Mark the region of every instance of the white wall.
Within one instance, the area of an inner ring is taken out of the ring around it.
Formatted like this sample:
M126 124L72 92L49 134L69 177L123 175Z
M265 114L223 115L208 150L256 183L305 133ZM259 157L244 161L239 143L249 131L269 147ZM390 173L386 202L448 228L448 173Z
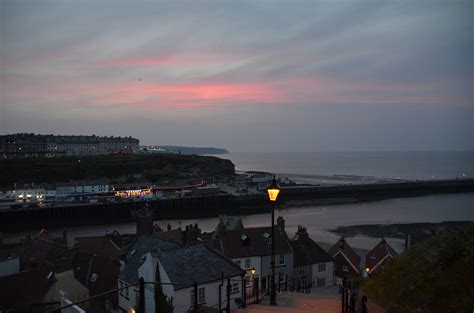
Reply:
M135 287L129 287L128 290L128 298L127 300L125 296L126 292L126 289L122 290L122 292L119 292L119 307L128 312L130 312L132 308L138 306L135 302L136 297L135 292ZM118 282L118 287L120 288L125 285L129 284L119 279Z
M186 313L193 304L191 301L191 290L193 290L193 286L189 288L186 288L175 291L175 296L173 302L175 306L174 313ZM204 287L205 289L205 303L202 305L208 306L212 306L218 309L219 299L219 286L222 281L218 281L203 285L199 285L197 289ZM238 285L238 292L231 293L231 310L235 310L239 306L235 303L235 299L242 298L242 293L241 276L236 276L231 278L231 285L236 282ZM222 308L225 308L227 304L227 299L226 295L227 289L227 279L224 279L224 283L221 289L221 302Z
M326 262L326 270L323 272L318 272L318 270L319 264L313 264L312 267L312 275L313 275L312 279L314 284L313 286L316 287L317 285L317 280L320 279L325 279L325 286L330 286L334 285L334 262Z
M242 258L232 259L233 263L237 263L237 261L240 261L240 267L248 272L246 276L251 276L251 272L250 269L255 268L257 277L258 276L260 276L262 271L261 264L261 257L259 256L252 256L254 257ZM250 265L249 267L245 267L245 261L246 259L250 259Z

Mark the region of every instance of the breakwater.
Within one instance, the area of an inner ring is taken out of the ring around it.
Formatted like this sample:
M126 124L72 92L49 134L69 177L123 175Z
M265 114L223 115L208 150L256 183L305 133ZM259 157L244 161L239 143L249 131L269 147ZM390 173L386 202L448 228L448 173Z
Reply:
M286 205L290 208L295 201L309 201L313 204L345 203L350 202L378 200L399 197L419 196L429 194L474 192L474 179L464 179L460 180L451 180L357 185L331 186L295 186L283 188L277 205ZM33 208L24 208L0 210L0 232L12 232L53 227L107 224L129 222L133 220L133 211L143 207L144 201L129 202L80 204ZM220 214L237 215L247 215L268 212L270 208L266 194L236 196L225 194L220 195L187 197L166 199L158 199L149 201L149 205L153 211L155 220L198 218L214 217Z

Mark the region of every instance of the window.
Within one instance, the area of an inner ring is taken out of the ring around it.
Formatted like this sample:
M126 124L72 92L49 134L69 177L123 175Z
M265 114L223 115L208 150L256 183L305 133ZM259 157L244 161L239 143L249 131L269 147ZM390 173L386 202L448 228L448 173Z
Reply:
M239 259L240 260L235 260L235 264L238 264L236 265L241 266L241 260Z
M278 276L278 280L280 284L285 283L286 280L285 273L281 272L279 272Z
M342 268L344 272L348 272L349 270L348 266L347 265L343 265L343 268Z
M205 303L205 289L206 288L202 287L198 289L198 302L199 304L204 303Z
M249 259L245 259L245 268L247 269L251 267L251 260Z
M232 293L236 293L239 292L239 283L233 283L232 286Z
M317 279L317 287L324 287L325 285L325 280L324 278L322 279Z
M307 268L305 267L300 267L299 272L300 276L305 276L307 273Z
M205 287L199 287L198 290L198 304L202 304L205 303ZM190 290L191 302L191 306L195 305L194 304L194 289L192 289Z
M280 255L279 258L279 265L285 265L285 257L284 255Z
M318 264L318 272L325 272L326 270L326 264L324 263L320 263L322 264Z

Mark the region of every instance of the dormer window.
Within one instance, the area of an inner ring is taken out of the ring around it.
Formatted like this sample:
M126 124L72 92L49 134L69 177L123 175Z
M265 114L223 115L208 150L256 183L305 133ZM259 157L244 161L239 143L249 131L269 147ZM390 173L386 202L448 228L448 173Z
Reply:
M241 242L242 245L245 246L250 246L250 239L246 234L242 234L240 238Z
M93 273L90 278L90 282L95 283L98 277L98 274L97 273Z
M263 235L263 239L265 243L270 244L271 244L271 235L268 233L264 233Z

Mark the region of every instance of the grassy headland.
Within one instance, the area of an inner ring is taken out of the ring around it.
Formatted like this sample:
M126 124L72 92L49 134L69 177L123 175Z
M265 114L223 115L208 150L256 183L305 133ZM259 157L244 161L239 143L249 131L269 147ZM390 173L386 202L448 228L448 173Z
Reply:
M0 187L8 187L16 183L54 183L81 180L91 180L106 179L117 182L149 181L154 182L164 179L180 179L216 176L229 176L234 175L235 171L234 165L231 161L208 156L163 154L154 155L111 155L80 157L43 158L13 159L0 160Z

